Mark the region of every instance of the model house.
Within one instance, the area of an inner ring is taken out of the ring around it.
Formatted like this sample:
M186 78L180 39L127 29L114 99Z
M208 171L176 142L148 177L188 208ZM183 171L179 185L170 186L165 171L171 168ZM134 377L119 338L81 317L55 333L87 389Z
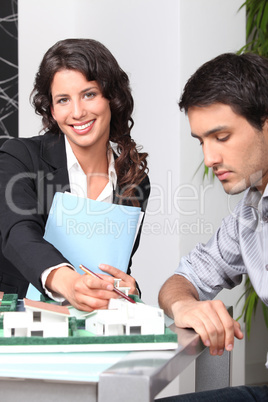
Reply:
M69 325L68 319L70 315L70 313L67 307L41 302L33 301L28 299L24 299L24 305L25 311L19 312L15 311L11 312L5 312L3 325L4 329L4 336L7 337L17 336L24 337L36 336L43 337L68 337Z
M91 313L83 311L78 311L71 306L67 307L54 304L24 299L24 311L16 311L15 309L3 312L3 333L4 337L27 337L36 336L45 338L50 337L69 337L69 317L73 316L85 322L85 330L96 335L105 336L130 335L161 335L165 333L164 313L162 309L150 306L140 302L132 303L122 298L110 299L108 310L96 310Z
M86 330L95 334L108 336L117 335L135 335L164 334L165 329L164 318L164 314L162 309L139 303L132 304L125 300L121 299L110 299L109 308L106 310L97 310L85 317L85 324Z

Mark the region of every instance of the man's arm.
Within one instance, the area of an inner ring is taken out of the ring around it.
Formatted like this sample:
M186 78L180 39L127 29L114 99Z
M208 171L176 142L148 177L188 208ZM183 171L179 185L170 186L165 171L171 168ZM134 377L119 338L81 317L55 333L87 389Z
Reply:
M234 338L243 339L243 334L240 328L240 324L231 317L227 311L223 303L219 300L200 301L197 290L191 282L181 275L175 274L168 279L162 287L159 294L159 304L164 310L167 315L174 319L175 325L181 328L193 328L200 336L205 346L209 346L211 355L222 355L225 349L229 351L233 350Z

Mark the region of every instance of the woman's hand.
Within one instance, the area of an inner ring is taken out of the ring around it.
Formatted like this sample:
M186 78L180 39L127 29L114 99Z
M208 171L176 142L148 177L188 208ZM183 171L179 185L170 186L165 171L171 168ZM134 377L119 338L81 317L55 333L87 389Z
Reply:
M117 279L121 279L119 286L122 287L130 287L129 294L131 294L139 295L139 292L136 286L136 281L133 277L114 267L106 264L100 264L99 267L103 272L106 272L111 275L115 278Z
M114 278L108 275L99 275L103 278L101 279L86 274L81 275L70 268L66 266L54 270L50 273L46 281L46 286L50 291L62 295L72 305L79 310L88 311L92 311L96 309L107 309L110 298L117 298L118 296L113 290ZM119 272L120 271L112 267L109 267Z

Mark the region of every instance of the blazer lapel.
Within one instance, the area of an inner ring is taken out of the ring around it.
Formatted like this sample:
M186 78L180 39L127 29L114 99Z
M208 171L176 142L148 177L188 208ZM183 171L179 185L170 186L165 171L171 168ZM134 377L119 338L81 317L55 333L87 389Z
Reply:
M53 199L55 192L61 192L70 191L70 186L67 168L67 161L65 147L64 135L62 134L59 135L49 132L44 134L41 146L40 152L40 156L44 163L43 192L44 211L49 212Z

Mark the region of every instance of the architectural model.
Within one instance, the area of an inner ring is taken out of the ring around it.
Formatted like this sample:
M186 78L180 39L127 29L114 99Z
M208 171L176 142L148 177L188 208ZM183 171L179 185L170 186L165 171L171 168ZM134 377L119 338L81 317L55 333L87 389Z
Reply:
M163 310L156 307L148 306L141 302L131 303L122 298L110 299L108 309L104 310L96 310L90 313L78 311L71 306L67 307L54 304L23 299L24 311L3 311L3 323L4 337L29 337L33 336L44 337L68 337L69 331L69 318L72 316L85 320L85 330L92 334L102 336L106 336L164 334L165 332L164 315ZM0 294L1 299L3 299L3 294Z
M167 349L176 349L178 345L176 333L165 327L163 310L146 305L136 296L131 296L135 303L131 303L124 298L111 299L108 310L97 310L91 313L76 310L71 306L61 306L52 301L47 301L42 297L44 301L34 301L27 299L19 300L16 294L5 294L0 294L0 353L46 353L98 351L160 350Z
M67 307L41 302L24 299L24 305L25 311L19 311L5 312L3 322L4 336L7 337L15 336L24 337L36 336L43 337L67 337L69 330L69 319L70 313Z
M140 303L133 304L123 299L110 299L108 310L97 310L85 317L85 325L87 330L97 335L111 336L116 335L139 335L160 334L164 334L165 330L164 317L164 313L161 309Z

